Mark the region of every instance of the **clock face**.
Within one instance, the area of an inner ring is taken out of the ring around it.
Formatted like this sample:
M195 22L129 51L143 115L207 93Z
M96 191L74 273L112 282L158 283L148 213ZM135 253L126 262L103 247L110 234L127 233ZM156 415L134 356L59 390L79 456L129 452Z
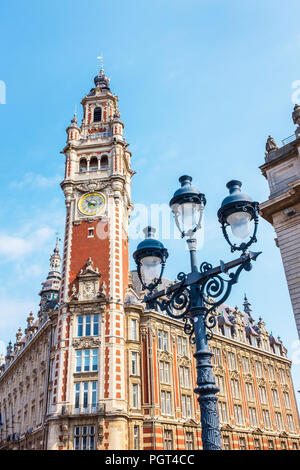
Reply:
M105 199L103 195L99 193L94 192L86 194L80 198L78 205L78 207L81 213L92 216L92 215L96 215L103 211L105 206Z

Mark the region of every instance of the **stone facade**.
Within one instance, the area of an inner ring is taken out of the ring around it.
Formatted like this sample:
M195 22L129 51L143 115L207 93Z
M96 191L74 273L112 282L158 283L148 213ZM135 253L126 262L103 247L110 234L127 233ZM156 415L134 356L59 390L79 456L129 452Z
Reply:
M66 218L62 273L60 278L60 257L57 245L50 259L50 269L47 279L42 285L40 309L36 321L30 313L24 334L18 329L14 346L9 343L0 375L0 449L94 450L165 449L201 449L200 409L193 390L196 383L196 373L193 349L184 331L182 322L168 317L158 310L146 310L136 272L129 273L128 240L128 223L132 207L130 196L132 171L130 165L131 154L124 138L117 97L111 93L108 79L102 69L95 79L95 86L82 101L84 115L80 128L75 115L67 129L67 143L63 151L65 158L65 177L61 185L65 195ZM252 317L250 304L245 298L244 311L224 305L216 311L217 321L210 344L214 357L214 370L219 388L219 408L224 449L294 449L300 446L299 421L290 371L291 365L281 340L269 334L261 318L257 323Z
M298 126L294 135L284 141L283 145L280 149L275 141L269 137L266 147L265 162L260 168L263 174L268 181L270 190L270 195L268 200L260 205L260 212L263 218L273 225L277 235L276 243L280 250L295 318L298 333L300 338L300 135L299 131L300 117L300 107L296 105L293 114L294 123Z

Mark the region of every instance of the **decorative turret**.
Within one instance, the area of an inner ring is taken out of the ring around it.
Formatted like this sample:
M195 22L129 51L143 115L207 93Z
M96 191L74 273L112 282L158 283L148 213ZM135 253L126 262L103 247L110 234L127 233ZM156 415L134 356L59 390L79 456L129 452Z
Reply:
M7 353L5 358L6 362L7 365L11 360L12 360L14 356L13 355L13 350L12 343L11 340L8 344L7 349Z
M67 142L69 143L73 143L79 140L80 134L80 129L78 125L77 117L76 116L76 112L75 110L73 120L72 118L71 123L66 130L67 136L68 134Z
M61 280L60 267L61 269L61 257L59 251L59 240L57 237L56 245L54 249L53 253L50 258L50 269L46 281L42 283L42 289L39 294L41 296L41 300L40 304L42 310L50 302L57 300L60 288Z
M25 333L27 337L28 337L32 336L35 332L37 328L34 324L34 317L32 312L31 311L29 315L27 318L27 328L25 329Z
M105 75L104 70L102 64L98 75L94 78L94 81L96 88L100 88L105 90L109 90L110 79Z
M14 352L16 353L23 347L24 343L24 341L22 341L23 333L22 335L22 330L23 329L19 328L16 334L16 343L14 345Z

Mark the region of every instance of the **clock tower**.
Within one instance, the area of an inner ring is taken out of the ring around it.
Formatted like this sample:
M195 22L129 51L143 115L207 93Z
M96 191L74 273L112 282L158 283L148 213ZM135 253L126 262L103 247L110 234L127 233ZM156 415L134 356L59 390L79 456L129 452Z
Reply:
M127 411L126 396L125 333L124 297L128 282L129 259L128 252L128 225L131 208L131 178L134 173L130 167L131 153L123 135L124 125L121 120L118 105L118 97L111 92L109 79L102 68L94 80L95 86L82 100L83 118L80 127L75 114L67 130L67 142L62 152L65 157L65 175L61 186L65 196L66 216L60 303L55 341L55 353L52 358L51 373L53 380L50 401L50 413L68 417L78 415L77 422L80 429L80 418L82 410L86 422L90 412L110 414L110 419L105 421L102 448L119 448L119 438L127 434L125 415ZM49 428L50 445L57 442L57 429Z

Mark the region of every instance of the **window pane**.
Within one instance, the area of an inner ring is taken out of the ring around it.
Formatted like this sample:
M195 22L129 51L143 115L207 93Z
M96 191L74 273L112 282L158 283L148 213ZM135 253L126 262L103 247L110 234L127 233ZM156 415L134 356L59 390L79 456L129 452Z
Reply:
M91 334L91 316L89 315L86 316L86 321L85 336L90 336Z
M83 335L83 316L79 316L78 319L78 328L77 335L80 337L84 336Z
M93 318L93 334L94 336L98 336L99 332L99 317L98 315L94 315Z

